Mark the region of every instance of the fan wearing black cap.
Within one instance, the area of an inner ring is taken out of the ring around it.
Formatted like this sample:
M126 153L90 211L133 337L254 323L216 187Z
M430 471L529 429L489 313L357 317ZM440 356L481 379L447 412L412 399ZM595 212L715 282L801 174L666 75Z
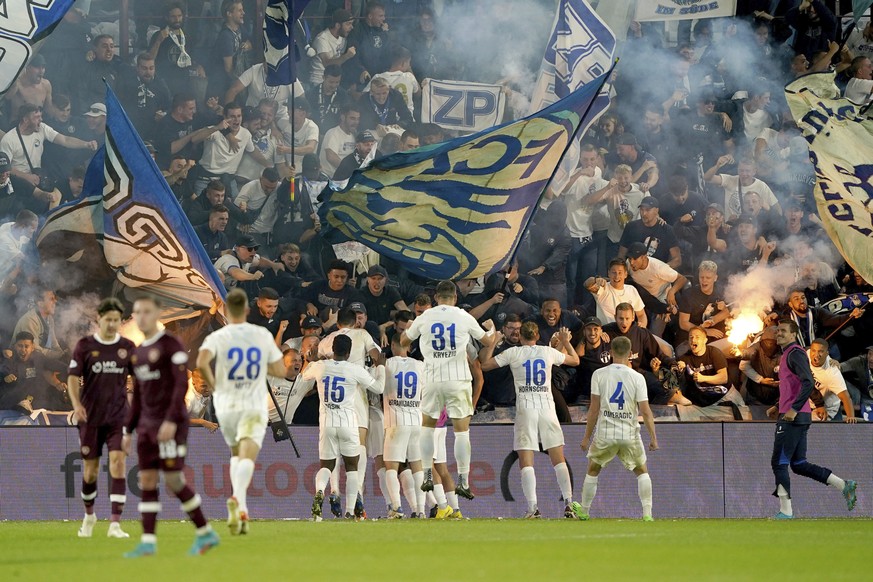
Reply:
M397 311L410 310L394 287L387 286L388 278L387 270L380 265L372 265L367 272L366 286L360 290L363 304L366 308L366 312L369 320L379 326L389 322Z
M666 325L666 313L674 314L678 313L677 293L683 289L688 282L687 279L666 263L648 255L648 250L645 244L637 242L631 245L628 254L631 279L638 291L647 309L655 316L648 327L653 334L661 337Z
M664 222L659 215L659 200L652 196L647 196L640 201L639 208L640 219L631 221L625 227L620 238L617 258L624 258L627 254L627 249L634 243L644 243L649 255L667 264L674 269L678 269L682 263L682 258L678 240L675 235L672 227Z
M736 237L728 247L726 261L727 274L744 273L760 264L768 264L773 256L776 249L776 243L767 241L763 236L759 236L758 226L751 214L743 214L738 217L733 226Z
M640 191L647 193L659 183L659 170L657 161L654 156L641 149L635 136L630 133L623 133L617 140L614 155L608 157L609 165L613 167L620 164L625 164L631 167L632 173L631 182L638 184Z
M256 281L264 278L264 273L256 269L260 262L260 258L257 252L259 246L252 235L241 235L237 240L232 253L223 255L215 262L214 267L223 278L225 286L228 290L236 286L241 282Z
M370 158L370 154L376 146L377 140L375 136L371 131L366 130L358 133L355 139L355 150L347 156L341 161L334 174L333 179L337 182L347 180L350 178L354 171L362 167Z
M577 369L576 384L582 396L590 396L591 378L595 371L612 363L612 356L609 343L603 339L610 337L602 331L602 322L595 316L584 318L581 339L576 346L576 352L580 359Z
M690 108L670 113L672 127L676 133L677 161L686 168L688 179L697 182L698 172L710 168L721 155L733 152L734 143L724 125L724 120L721 114L715 112L716 97L712 89L699 89L693 97L688 100Z

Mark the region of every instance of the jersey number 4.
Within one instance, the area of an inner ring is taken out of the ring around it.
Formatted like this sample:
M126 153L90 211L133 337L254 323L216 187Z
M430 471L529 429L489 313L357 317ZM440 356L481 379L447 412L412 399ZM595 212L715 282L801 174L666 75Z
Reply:
M456 327L455 323L445 327L442 323L434 323L431 328L431 332L433 336L432 343L432 347L434 351L442 351L446 349L447 342L446 339L446 332L448 332L448 344L450 350L456 350L456 339L455 337Z
M407 372L405 373L401 371L393 377L397 380L397 399L411 399L415 398L417 390L417 374L414 372Z
M244 352L242 348L234 347L228 351L228 358L231 362L231 367L228 374L228 379L232 381L251 380L255 379L259 376L261 368L261 350L253 346ZM244 371L240 369L244 367Z
M611 403L617 404L619 410L623 410L625 402L625 398L623 392L623 383L619 381L614 393L610 396L609 401Z

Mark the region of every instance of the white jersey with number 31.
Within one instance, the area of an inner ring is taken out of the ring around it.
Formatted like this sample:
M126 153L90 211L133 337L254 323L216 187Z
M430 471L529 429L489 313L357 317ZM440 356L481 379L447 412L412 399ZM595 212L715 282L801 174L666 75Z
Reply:
M597 422L596 439L601 442L618 442L636 439L640 433L638 417L638 403L648 400L646 385L644 377L629 367L621 364L612 364L594 371L591 382L591 394L600 396L600 417Z
M213 398L216 413L235 410L267 410L267 386L266 381L268 364L282 360L282 353L275 344L275 340L265 328L250 323L228 324L206 337L200 349L208 351L215 356L215 375L216 383Z
M430 384L436 382L468 381L472 379L467 358L467 347L471 338L478 340L485 336L485 331L469 313L455 306L441 305L429 309L415 319L405 333L410 340L420 339L419 345L425 362L425 380Z

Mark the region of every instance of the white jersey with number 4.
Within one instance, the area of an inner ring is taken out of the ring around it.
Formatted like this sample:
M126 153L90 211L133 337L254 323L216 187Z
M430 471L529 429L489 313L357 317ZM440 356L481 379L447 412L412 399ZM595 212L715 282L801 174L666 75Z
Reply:
M359 388L379 393L383 391L383 386L362 366L345 361L321 360L309 364L303 371L303 380L316 380L319 399L319 425L323 427L359 427L356 411L356 404L359 398L357 392Z
M395 426L420 426L422 421L421 404L421 396L424 382L423 375L424 366L420 361L406 357L392 357L385 362L385 388L383 397L384 409L384 428L389 428Z
M595 438L601 442L623 442L638 438L640 433L638 418L638 403L648 400L646 384L643 375L622 364L612 364L593 372L591 383L591 394L600 396L600 416L598 420Z
M216 383L213 398L213 403L217 414L228 411L245 410L267 411L267 388L266 379L269 364L282 360L282 354L276 345L274 337L263 327L248 323L228 324L206 337L200 349L208 351L215 356L215 375Z
M516 408L535 409L554 409L554 402L551 391L551 373L553 365L560 365L564 363L565 355L561 352L549 346L532 345L512 347L494 357L496 362L501 367L508 365L513 375L517 398L516 403Z
M419 346L424 357L425 369L425 380L429 385L436 382L468 381L472 380L467 359L467 347L471 338L478 340L485 336L485 331L469 313L455 306L440 305L427 310L420 316L415 319L405 333L410 340L420 339Z

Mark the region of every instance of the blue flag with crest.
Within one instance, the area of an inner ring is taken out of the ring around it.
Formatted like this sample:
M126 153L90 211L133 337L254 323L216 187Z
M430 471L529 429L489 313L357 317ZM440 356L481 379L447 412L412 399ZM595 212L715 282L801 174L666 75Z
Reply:
M219 313L225 296L224 286L180 205L111 89L107 87L106 101L107 113L105 143L95 154L88 167L81 197L51 211L36 240L42 263L50 265L47 271L57 275L56 287L65 296L88 291L117 296L130 301L143 292L161 297L164 307L161 318L164 323L192 318L206 312Z
M264 33L264 52L266 72L266 84L272 87L292 84L296 79L296 64L300 57L299 51L294 41L293 27L311 0L269 0L265 9L263 29Z
M50 34L73 4L75 0L3 0L0 4L0 94L9 90L30 59L33 45Z
M356 171L341 191L327 189L322 195L324 202L319 211L325 237L332 243L354 240L400 263L412 273L432 279L475 277L496 272L510 260L543 192L580 127L584 125L610 69L598 78L534 115L468 136L375 160L368 168Z

